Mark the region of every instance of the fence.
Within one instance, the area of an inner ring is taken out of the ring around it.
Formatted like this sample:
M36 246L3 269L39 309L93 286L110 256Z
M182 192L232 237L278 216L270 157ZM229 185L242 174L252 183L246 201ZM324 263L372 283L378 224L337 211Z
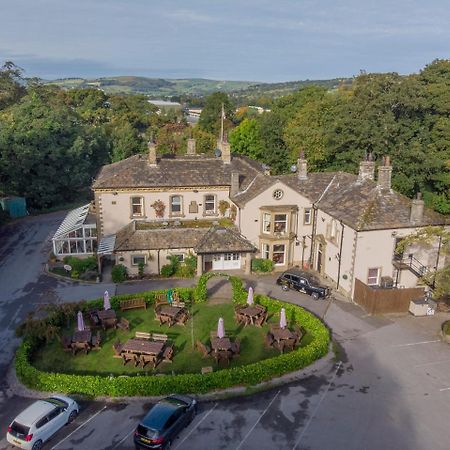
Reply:
M365 309L367 313L372 314L401 313L408 312L410 301L423 298L425 289L421 288L393 289L373 288L356 279L355 284L354 301Z

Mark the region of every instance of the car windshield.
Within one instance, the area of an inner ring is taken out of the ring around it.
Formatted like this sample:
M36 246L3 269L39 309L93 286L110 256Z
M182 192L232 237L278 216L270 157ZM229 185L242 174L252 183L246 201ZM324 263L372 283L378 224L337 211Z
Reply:
M60 399L51 397L43 400L56 406L60 408L66 408L68 407L68 403Z
M24 436L28 435L29 431L29 427L23 425L17 422L13 422L11 426L11 431L15 436L19 436L23 435Z

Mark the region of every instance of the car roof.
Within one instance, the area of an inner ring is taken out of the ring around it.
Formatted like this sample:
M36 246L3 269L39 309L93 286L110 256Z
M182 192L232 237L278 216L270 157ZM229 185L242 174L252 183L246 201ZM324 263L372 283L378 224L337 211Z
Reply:
M46 415L55 409L55 405L43 400L38 400L32 404L17 416L14 421L26 426L30 427L32 425L38 420Z
M170 401L170 399L163 399L154 406L141 421L141 424L145 426L154 430L161 430L164 425L169 417L178 409L183 406L187 406L176 402Z

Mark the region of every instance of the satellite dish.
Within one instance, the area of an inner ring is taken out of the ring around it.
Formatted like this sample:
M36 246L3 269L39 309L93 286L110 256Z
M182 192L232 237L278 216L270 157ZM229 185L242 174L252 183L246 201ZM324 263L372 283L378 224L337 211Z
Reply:
M291 164L290 170L295 173L297 171L297 167L294 163L292 166Z
M222 154L221 150L218 148L216 148L214 153L216 157L220 157Z

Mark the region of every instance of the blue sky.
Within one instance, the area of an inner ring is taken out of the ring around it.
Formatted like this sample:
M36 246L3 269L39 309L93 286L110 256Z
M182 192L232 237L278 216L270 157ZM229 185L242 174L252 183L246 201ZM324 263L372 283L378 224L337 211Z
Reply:
M15 0L0 0L1 21L0 32L0 61L11 60L23 68L28 76L37 76L47 79L76 76L89 77L123 75L176 78L205 78L235 80L277 81L330 78L357 75L361 69L371 72L393 71L406 74L418 71L436 58L450 58L450 9L448 0L260 0Z

